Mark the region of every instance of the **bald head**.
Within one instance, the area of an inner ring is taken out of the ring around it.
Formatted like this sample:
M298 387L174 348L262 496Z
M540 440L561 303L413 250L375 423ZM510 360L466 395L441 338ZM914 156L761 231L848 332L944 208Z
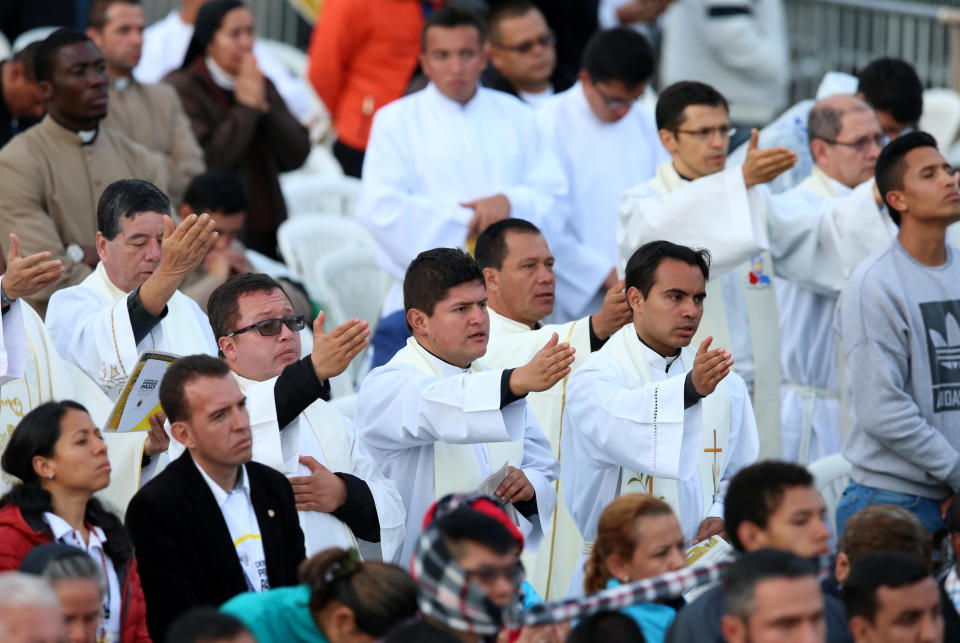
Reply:
M852 188L873 176L875 163L883 142L881 130L875 113L867 103L853 96L837 95L819 100L811 110L808 122L808 135L812 155L818 168L831 178L848 187Z

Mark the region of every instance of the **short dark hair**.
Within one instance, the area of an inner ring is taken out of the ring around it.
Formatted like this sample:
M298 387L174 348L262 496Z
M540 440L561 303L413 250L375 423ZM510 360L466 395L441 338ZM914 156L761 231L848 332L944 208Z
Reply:
M112 241L122 231L121 218L132 218L139 213L152 212L169 215L171 205L168 197L158 188L149 182L137 179L123 179L111 183L104 191L99 200L97 208L97 220L98 230L108 241Z
M630 616L618 611L603 611L581 620L573 629L567 638L565 643L593 643L599 641L606 643L644 643L646 640L637 622Z
M476 261L462 250L455 248L436 248L422 252L412 261L407 269L403 282L404 312L414 309L420 310L428 316L433 316L436 304L446 298L450 289L463 284L478 280L483 284L484 280L482 271Z
M919 560L929 567L932 560L932 540L922 522L912 513L901 507L880 504L867 506L854 514L846 523L837 541L837 552L845 553L851 565L868 554L886 551L897 551L914 555Z
M472 9L462 6L447 4L431 13L425 22L421 35L421 51L426 51L426 37L430 28L437 27L449 29L464 26L472 27L477 30L481 44L486 40L487 36L486 24L481 16Z
M25 76L27 81L33 83L37 83L36 62L36 54L42 41L36 41L29 44L21 50L13 54L11 59L15 62L20 64L24 67Z
M709 278L709 269L711 261L710 252L706 249L695 250L691 248L663 240L649 242L643 245L632 254L627 263L625 274L625 288L636 287L645 299L654 285L656 270L664 259L674 259L700 268L706 282Z
M462 554L461 544L467 541L482 544L500 555L505 555L514 551L520 546L515 536L499 521L491 516L466 506L455 509L450 513L434 520L431 525L436 527L442 535L445 545L452 556L459 558Z
M159 391L159 398L162 408L170 423L187 420L190 416L191 412L185 389L190 382L201 377L228 377L231 373L230 368L223 360L204 354L197 354L179 358L168 367L161 381Z
M207 302L207 312L210 325L217 340L234 331L239 318L239 298L246 294L256 292L271 292L276 289L284 292L281 284L276 280L268 275L260 273L245 273L232 276L214 290L210 295Z
M225 639L231 639L245 633L253 635L247 626L237 618L231 615L220 611L213 607L194 607L182 614L173 621L168 628L164 639L164 643L211 643Z
M878 609L877 590L881 587L898 588L920 582L926 578L932 578L930 570L914 556L901 552L879 552L862 557L852 565L850 573L842 588L841 594L848 620L856 616L860 616L873 623Z
M233 172L223 169L211 169L197 176L190 183L184 195L182 202L189 205L194 213L213 213L232 214L245 212L248 206L243 186L241 182Z
M858 91L875 110L890 112L891 116L898 122L910 125L917 124L923 111L923 85L913 67L904 60L892 58L882 58L873 61L857 74L859 82Z
M703 105L721 107L729 113L728 102L722 94L710 85L695 81L680 81L669 86L661 93L658 99L655 111L656 121L658 129L675 132L685 120L684 112L685 108L691 105Z
M925 132L919 131L913 131L899 136L884 147L877 158L875 170L876 185L892 219L899 227L901 220L901 213L895 209L886 202L886 196L890 191L903 189L904 184L903 180L907 169L905 158L910 151L923 147L932 147L937 149L937 143L933 136Z
M541 12L534 4L528 0L505 0L496 3L487 15L487 27L491 40L498 41L500 37L499 29L500 25L503 21L523 16L532 11Z
M749 521L762 529L767 527L769 517L779 509L786 489L792 487L814 487L813 477L807 469L797 464L778 460L765 460L743 468L731 480L727 490L724 505L724 523L731 544L737 551L744 551L743 543L738 538L737 531L741 523Z
M542 234L539 228L525 219L513 218L506 218L491 224L480 233L476 240L474 254L477 262L481 269L490 268L501 269L507 254L506 236L508 232L512 231L520 233L537 234Z
M88 9L87 16L87 27L102 31L107 23L107 14L109 9L115 4L124 4L140 6L141 4L140 0L93 0Z
M795 579L809 577L816 580L817 568L812 560L802 558L789 552L773 549L761 549L741 555L728 569L723 581L723 591L724 613L746 621L755 611L755 587L763 581L779 578Z
M79 43L92 42L88 36L79 30L68 27L63 27L53 32L46 38L39 43L35 53L35 69L37 82L46 81L52 81L59 51L64 47Z
M654 71L655 61L655 54L649 42L643 35L631 28L617 27L594 33L587 42L581 60L581 68L587 72L594 83L603 82L620 81L628 89L634 88L649 80Z

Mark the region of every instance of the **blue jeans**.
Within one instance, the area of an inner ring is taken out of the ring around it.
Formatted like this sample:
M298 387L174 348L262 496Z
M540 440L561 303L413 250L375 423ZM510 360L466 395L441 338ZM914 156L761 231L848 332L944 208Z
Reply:
M404 310L399 310L381 319L373 336L372 341L373 350L372 369L388 362L400 349L404 347L410 334L406 327L406 319Z
M946 522L942 519L940 508L942 501L915 495L884 490L859 484L851 480L841 497L836 508L836 520L838 534L842 532L847 521L858 511L868 506L880 504L897 506L910 511L919 519L930 534L934 535L941 529L946 528Z

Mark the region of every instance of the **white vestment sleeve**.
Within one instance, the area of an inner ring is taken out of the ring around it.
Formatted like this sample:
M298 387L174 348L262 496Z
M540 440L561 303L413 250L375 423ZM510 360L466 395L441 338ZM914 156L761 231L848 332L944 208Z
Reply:
M27 346L20 302L18 300L11 303L9 308L2 316L2 325L0 325L0 384L15 379L23 377L25 370ZM2 285L2 276L0 276L0 285Z
M741 469L756 462L759 454L759 439L758 430L750 398L744 381L733 372L724 379L728 387L730 400L730 432L727 445L727 458L722 476L717 486L716 499L707 511L706 516L723 518L725 496L731 480Z
M500 410L502 370L441 377L425 374L407 365L388 366L372 371L362 383L355 415L357 427L363 427L362 438L366 444L380 450L395 450L434 444L438 441L454 444L470 444L488 442L521 441L525 436L525 405L512 404Z
M96 293L86 287L73 287L55 292L50 300L46 317L47 329L57 349L63 358L81 368L110 395L117 395L136 364L139 353L134 337L125 297L107 309ZM207 327L207 333L212 335Z
M689 182L666 194L660 193L647 184L642 184L626 191L621 201L618 231L618 244L622 268L635 250L646 242L664 239L683 245L707 249L712 253L711 278L718 278L769 247L764 216L766 205L765 195L755 188L746 189L741 167L732 167L723 171Z
M553 457L551 445L536 420L532 411L524 400L510 405L525 408L525 430L522 462L520 468L534 488L537 502L537 515L535 520L530 521L533 528L527 537L529 548L536 549L545 532L551 525L553 513L557 502L557 495L553 483L560 476L560 463Z
M896 235L896 227L885 210L879 207L874 200L874 181L870 179L856 187L847 197L825 198L803 187L798 187L771 198L771 206L768 210L771 251L776 273L794 282L808 286L826 294L838 294L852 271L861 261L888 244L891 238Z

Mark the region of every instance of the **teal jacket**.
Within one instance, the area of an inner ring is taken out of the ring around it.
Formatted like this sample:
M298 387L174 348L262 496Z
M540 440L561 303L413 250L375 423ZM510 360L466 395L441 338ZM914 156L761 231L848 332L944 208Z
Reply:
M658 603L644 602L623 608L621 612L633 618L643 632L645 640L649 643L663 643L667 630L676 616L676 610L672 607ZM613 578L608 581L606 588L612 588L622 585L618 580Z
M310 589L305 585L278 588L260 593L244 593L236 596L225 603L220 610L241 620L252 632L259 643L328 643L325 637L315 624L309 610Z

